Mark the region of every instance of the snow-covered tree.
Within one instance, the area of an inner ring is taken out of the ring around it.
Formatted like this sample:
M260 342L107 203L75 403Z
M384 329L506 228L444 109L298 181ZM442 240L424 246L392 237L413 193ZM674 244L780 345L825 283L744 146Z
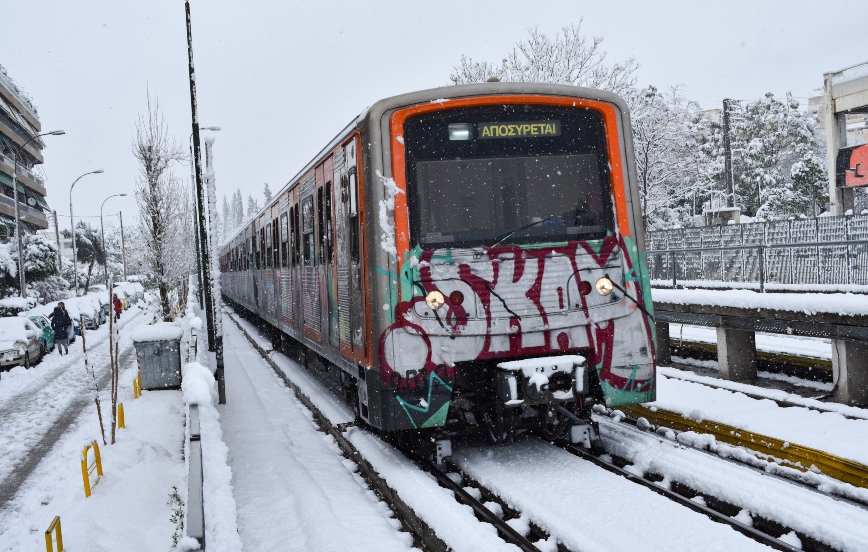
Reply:
M248 198L247 215L247 219L252 218L259 210L259 206L257 201L253 197L250 193Z
M606 54L602 49L603 36L588 37L581 32L582 19L578 24L562 28L561 32L551 37L535 28L530 29L528 38L518 41L511 52L498 63L474 61L471 57L462 56L460 65L455 68L449 79L455 84L462 84L484 82L493 78L506 82L538 82L564 84L608 90L620 94L628 92L636 83L635 72L640 64L632 57L613 65L606 64Z
M737 198L747 213L765 217L773 217L804 212L822 197L820 180L825 168L820 151L821 139L816 129L816 116L812 111L799 111L799 104L788 92L784 100L780 100L768 93L758 101L734 103L732 120L733 170Z
M25 278L29 296L34 296L42 303L66 297L69 286L69 282L57 274L57 247L55 243L41 235L36 234L22 236L24 252L24 262ZM16 240L12 240L9 244L0 244L0 298L15 295L19 292L18 273L18 262L19 254Z
M223 198L222 219L222 232L220 236L220 241L222 242L226 240L233 230L233 221L230 216L230 211L228 202L226 197L224 194Z
M233 196L232 205L233 229L241 227L245 219L243 200L240 190L238 188Z
M266 182L264 185L263 193L264 199L264 204L267 205L271 200L273 196L268 183Z
M148 270L157 280L160 298L159 315L162 320L171 322L178 293L172 292L181 289L190 272L194 253L192 247L189 227L192 223L190 192L172 172L170 165L173 161L185 159L183 150L171 139L157 103L152 105L149 97L147 116L139 118L132 150L139 164L139 173L136 179L136 198L139 209L140 228L145 246L145 259Z

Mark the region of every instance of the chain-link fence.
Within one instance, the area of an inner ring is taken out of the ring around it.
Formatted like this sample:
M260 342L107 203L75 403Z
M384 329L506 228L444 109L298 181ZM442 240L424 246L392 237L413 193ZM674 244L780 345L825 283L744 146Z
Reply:
M653 283L674 286L694 281L740 284L757 284L762 291L768 283L785 286L814 285L868 285L868 215L824 217L734 225L652 231L646 235L648 265ZM731 287L752 287L742 285Z

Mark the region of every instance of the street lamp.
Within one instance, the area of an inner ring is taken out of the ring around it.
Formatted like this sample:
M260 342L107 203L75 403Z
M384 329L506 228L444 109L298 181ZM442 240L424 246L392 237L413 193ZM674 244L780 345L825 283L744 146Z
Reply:
M97 170L95 171L87 172L78 177L73 183L70 188L70 218L72 234L71 233L73 253L73 277L75 284L75 295L78 296L77 262L76 244L75 233L75 228L73 216L72 195L73 188L78 181L85 176L92 174L100 174L104 172L103 170Z
M35 135L26 141L20 147L13 145L13 171L12 180L14 207L15 227L15 232L17 237L18 249L18 264L20 295L22 298L26 297L26 286L24 268L24 257L23 242L21 233L19 199L19 192L17 182L17 169L20 150L24 148L32 141L42 136L49 135L62 135L66 132L62 130L57 130Z
M110 289L107 270L107 253L105 245L104 233L103 212L103 207L106 201L114 197L123 197L127 195L125 192L120 194L116 194L109 196L102 202L100 210L101 232L101 239L103 247L105 258L104 268L106 287L108 291Z

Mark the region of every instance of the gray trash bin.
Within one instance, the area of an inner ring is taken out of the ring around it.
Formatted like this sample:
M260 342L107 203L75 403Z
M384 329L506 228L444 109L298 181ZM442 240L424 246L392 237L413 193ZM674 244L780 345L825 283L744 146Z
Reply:
M180 340L183 334L182 328L178 324L161 322L156 324L135 328L131 336L135 346L141 378L142 389L148 390L171 389L178 389L181 385L181 369Z

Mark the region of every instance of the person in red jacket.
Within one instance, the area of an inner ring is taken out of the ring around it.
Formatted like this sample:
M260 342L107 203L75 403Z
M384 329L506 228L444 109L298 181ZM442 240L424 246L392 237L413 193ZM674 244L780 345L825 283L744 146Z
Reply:
M116 317L116 321L119 321L120 316L122 309L122 304L120 300L115 293L113 296L113 305Z

